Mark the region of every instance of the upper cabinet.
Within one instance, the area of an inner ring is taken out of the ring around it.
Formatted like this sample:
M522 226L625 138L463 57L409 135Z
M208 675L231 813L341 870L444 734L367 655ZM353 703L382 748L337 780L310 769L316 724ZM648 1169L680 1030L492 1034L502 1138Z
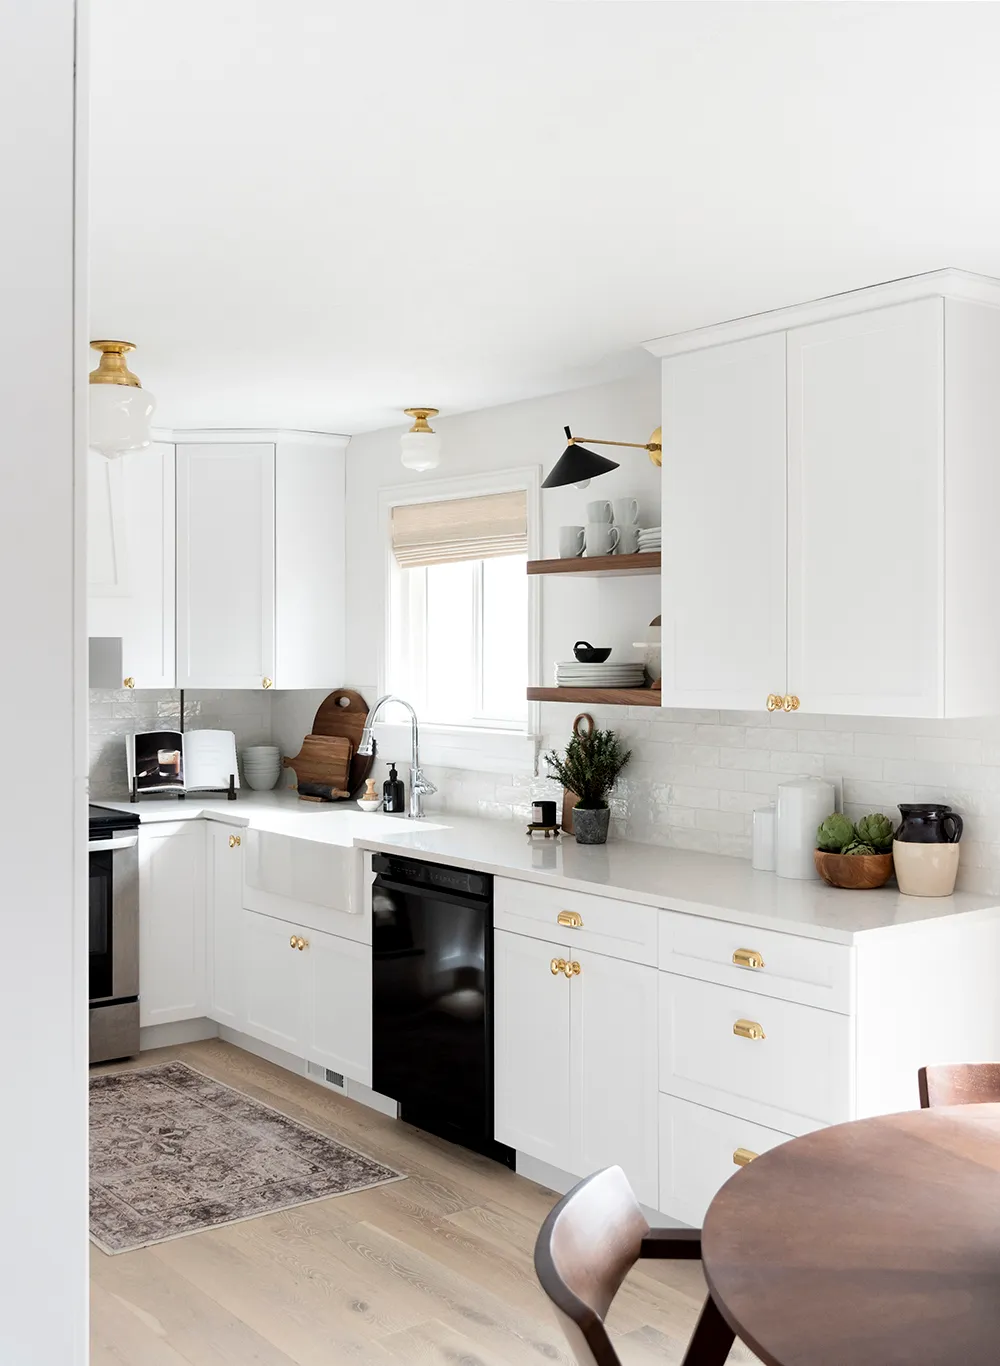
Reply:
M1000 692L1000 549L991 510L1000 505L1000 385L1000 283L947 270L650 344L663 359L663 705L760 710L767 706L846 715L946 717L995 713Z
M88 635L122 638L122 677L118 686L162 689L175 687L175 536L174 445L156 442L148 448L110 461L96 451L89 451L88 476Z

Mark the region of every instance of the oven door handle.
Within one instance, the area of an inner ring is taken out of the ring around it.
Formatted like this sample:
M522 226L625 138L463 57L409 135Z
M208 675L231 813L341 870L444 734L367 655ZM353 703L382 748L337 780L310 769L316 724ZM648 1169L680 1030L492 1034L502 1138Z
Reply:
M123 850L135 847L138 841L138 835L131 835L102 840L88 840L88 853Z

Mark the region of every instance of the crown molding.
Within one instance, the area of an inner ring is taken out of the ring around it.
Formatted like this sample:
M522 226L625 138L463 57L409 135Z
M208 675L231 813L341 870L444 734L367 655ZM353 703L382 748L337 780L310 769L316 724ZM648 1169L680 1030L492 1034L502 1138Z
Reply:
M349 435L292 429L173 429L152 427L151 437L157 441L174 444L196 443L211 444L260 442L277 444L282 442L346 449L351 439Z
M930 297L940 297L1000 307L1000 279L953 268L947 268L845 292L815 300L646 341L642 346L656 357L665 358L737 341Z

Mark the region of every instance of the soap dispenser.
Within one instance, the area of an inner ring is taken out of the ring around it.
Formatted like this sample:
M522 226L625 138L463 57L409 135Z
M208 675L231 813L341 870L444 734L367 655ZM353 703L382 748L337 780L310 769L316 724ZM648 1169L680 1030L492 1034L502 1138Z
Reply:
M389 776L383 784L383 808L386 813L403 813L405 808L405 795L403 782L399 779L395 764L389 764Z

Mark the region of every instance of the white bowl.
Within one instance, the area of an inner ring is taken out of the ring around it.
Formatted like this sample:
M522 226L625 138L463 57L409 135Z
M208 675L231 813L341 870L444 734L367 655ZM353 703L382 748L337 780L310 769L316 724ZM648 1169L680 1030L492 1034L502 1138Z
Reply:
M362 811L369 812L373 812L377 810L382 806L382 799L368 800L361 798L357 798L357 804Z

